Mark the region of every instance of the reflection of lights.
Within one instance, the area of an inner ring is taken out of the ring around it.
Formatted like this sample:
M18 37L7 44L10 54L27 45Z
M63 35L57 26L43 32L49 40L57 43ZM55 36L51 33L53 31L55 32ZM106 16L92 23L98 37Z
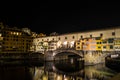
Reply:
M64 79L66 77L64 74Z
M15 32L12 34L17 34Z
M55 68L56 67L52 66L53 70L55 70Z
M64 78L64 80L69 80L66 78Z
M17 32L16 34L18 35L20 33Z
M74 61L72 57L70 60L71 64L73 64L73 60Z
M57 76L57 80L60 80L60 76Z
M54 51L53 53L53 57L55 55Z

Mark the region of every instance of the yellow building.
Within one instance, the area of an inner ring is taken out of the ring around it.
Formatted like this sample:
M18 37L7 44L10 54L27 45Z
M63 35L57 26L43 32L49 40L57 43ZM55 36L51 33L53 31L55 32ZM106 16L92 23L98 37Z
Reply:
M76 41L75 44L76 51L77 50L82 50L82 46L80 41Z
M75 49L78 50L86 50L86 39L81 39L75 42Z
M109 40L106 39L102 40L102 51L108 51L108 41Z
M115 51L120 51L120 38L116 38L115 40L114 38L114 47Z
M97 37L95 38L96 42L96 51L102 51L102 38L101 37Z
M86 50L97 51L113 51L114 49L114 40L112 39L116 38L120 38L120 29L119 25L118 28L116 25L116 27L104 29L94 30L88 31L82 32L84 31L80 32L70 33L58 35L52 36L48 36L37 38L34 39L33 42L36 46L39 44L37 43L48 40L49 41L53 40L58 41L62 44L61 45L60 47L70 48L69 43L74 42L75 42L75 45L71 47L77 50L81 50L88 51ZM36 47L35 51L38 51L39 50L38 47ZM89 40L90 39L92 40ZM104 42L105 41L107 42Z

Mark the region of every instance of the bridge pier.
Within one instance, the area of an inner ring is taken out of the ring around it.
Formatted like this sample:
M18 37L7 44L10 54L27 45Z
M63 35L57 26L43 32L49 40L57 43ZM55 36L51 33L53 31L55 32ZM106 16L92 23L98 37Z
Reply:
M109 55L109 54L113 54L115 52L111 51L110 52L104 51L88 51L84 52L84 55L85 65L92 65L100 63L104 63L105 61L105 57Z
M46 51L44 54L44 60L47 61L53 61L54 60L53 51Z

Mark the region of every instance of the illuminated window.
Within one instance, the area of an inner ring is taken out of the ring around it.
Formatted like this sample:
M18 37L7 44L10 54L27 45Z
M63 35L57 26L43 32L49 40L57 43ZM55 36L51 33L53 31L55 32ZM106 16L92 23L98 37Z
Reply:
M66 41L62 44L67 45L67 41Z

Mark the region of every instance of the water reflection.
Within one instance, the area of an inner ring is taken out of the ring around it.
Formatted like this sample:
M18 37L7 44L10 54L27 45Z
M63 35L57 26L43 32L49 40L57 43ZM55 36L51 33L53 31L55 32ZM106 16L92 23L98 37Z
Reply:
M108 80L112 77L118 73L114 71L113 71L106 67L105 66L104 64L101 64L93 66L83 66L83 62L75 60L62 60L64 61L49 62L45 62L43 65L39 66L22 66L24 65L20 66L21 65L17 66L4 66L0 67L0 80Z
M44 67L42 67L42 69L39 68L39 70L40 70L44 70L40 72L43 72L36 75L40 76L39 79L38 78L34 78L34 80L109 80L111 78L118 73L104 66L106 65L102 64L101 64L93 66L82 66L84 65L80 66L84 63L79 62L81 61L70 63L71 62L66 60L64 61L48 62L47 61L44 65ZM38 69L37 67L36 70L38 70Z
M85 80L91 80L89 79L98 80L108 80L113 77L113 76L117 74L118 73L114 71L109 69L110 68L105 67L105 64L98 64L100 65L90 66L86 66L85 69Z
M5 67L0 67L0 80L32 80L32 74L30 74L29 69L28 67L9 67L11 66L7 67L3 66Z

